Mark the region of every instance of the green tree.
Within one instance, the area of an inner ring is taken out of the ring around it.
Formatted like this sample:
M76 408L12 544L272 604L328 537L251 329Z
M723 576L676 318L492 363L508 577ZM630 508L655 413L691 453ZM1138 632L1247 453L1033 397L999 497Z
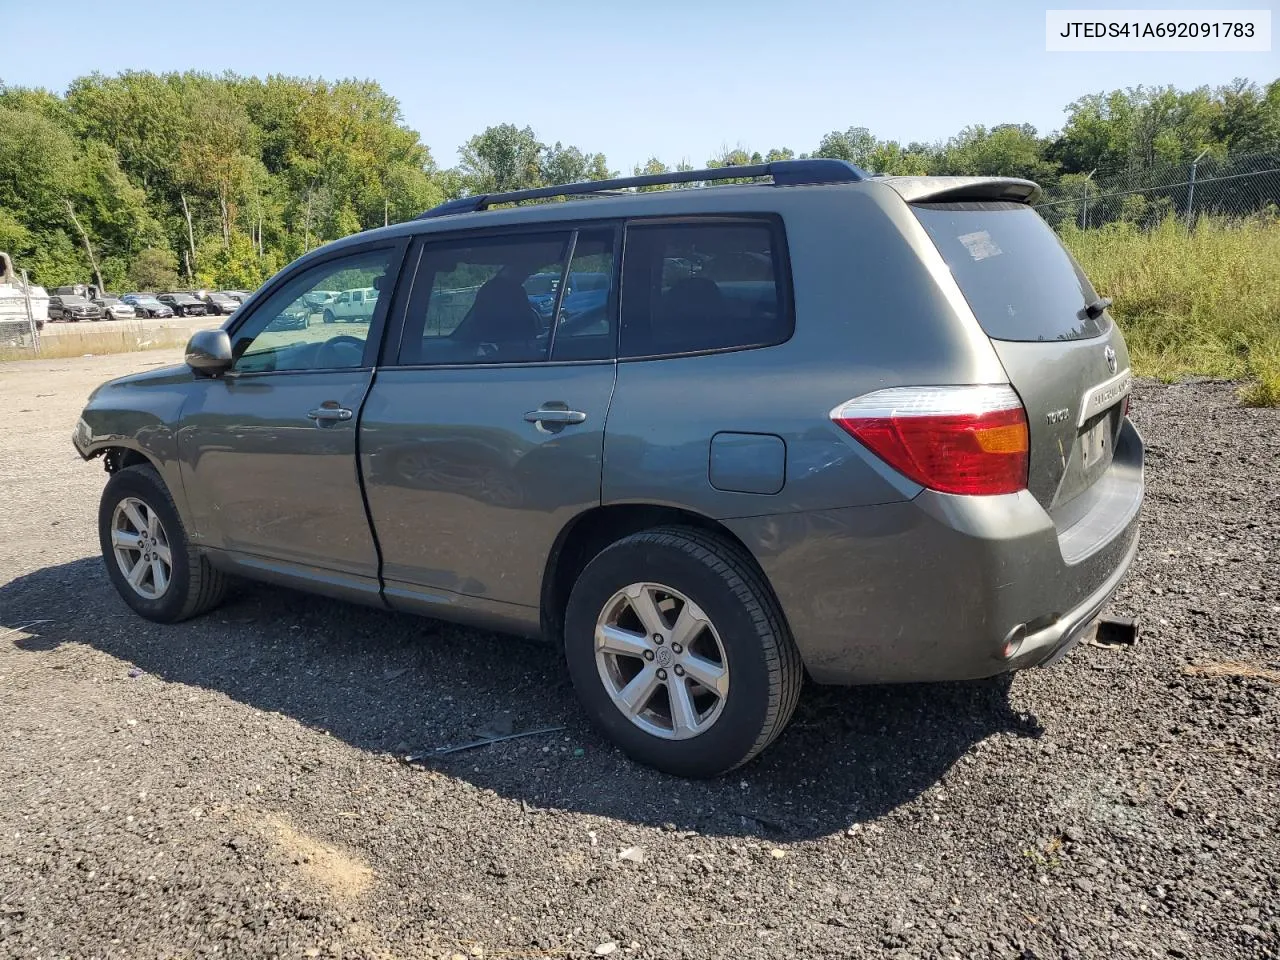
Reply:
M586 153L574 146L565 147L558 140L553 147L545 148L541 162L541 179L548 184L556 184L608 179L617 174L609 171L605 156L600 153Z
M461 148L459 169L464 189L471 194L503 192L544 186L542 160L545 147L530 127L519 128L511 123L488 127L481 133L473 137Z
M253 170L249 155L253 133L246 109L225 84L192 78L185 85L183 100L185 113L188 119L181 144L178 168L179 187L185 194L193 194L209 206L219 227L224 247L230 246L232 230L237 221L239 208L249 191Z
M637 176L665 174L671 172L669 167L656 156L652 156L642 165L633 166L632 176ZM667 189L663 185L638 187L638 192L647 192Z
M250 238L246 234L238 233L233 235L230 244L224 245L219 237L212 235L206 239L200 251L200 266L196 274L196 281L203 287L242 289L255 289L273 274L281 264L274 250L264 257L260 256Z
M139 290L162 291L173 289L178 284L177 260L171 249L151 247L141 250L128 269L129 285Z
M1218 90L1216 96L1220 107L1209 123L1209 136L1229 153L1280 152L1280 80L1273 81L1263 90L1243 79L1236 79L1233 83Z
M823 137L813 155L814 157L845 160L859 166L868 166L877 145L877 140L866 127L851 127L844 131L834 131Z
M0 107L39 114L61 126L65 126L69 120L66 102L55 93L42 88L10 87L0 81Z
M945 175L1009 176L1031 179L1042 183L1057 179L1057 165L1043 157L1045 143L1030 124L1002 124L989 129L981 125L967 127L943 146L934 160L932 172Z

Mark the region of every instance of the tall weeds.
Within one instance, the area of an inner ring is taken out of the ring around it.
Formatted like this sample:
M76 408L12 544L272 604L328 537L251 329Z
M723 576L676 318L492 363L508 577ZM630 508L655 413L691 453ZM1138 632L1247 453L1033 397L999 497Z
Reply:
M1069 226L1061 234L1101 294L1113 298L1112 313L1124 330L1136 372L1169 380L1191 375L1249 380L1241 394L1247 404L1272 406L1280 404L1280 219L1272 213L1241 221L1202 217L1192 229L1171 216L1149 232L1124 222L1082 231Z

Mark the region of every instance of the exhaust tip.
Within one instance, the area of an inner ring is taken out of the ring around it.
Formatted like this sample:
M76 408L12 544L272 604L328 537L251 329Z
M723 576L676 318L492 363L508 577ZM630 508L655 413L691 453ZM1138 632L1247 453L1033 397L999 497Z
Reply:
M1135 644L1139 637L1139 625L1135 618L1112 617L1108 618L1100 618L1097 622L1095 641L1099 644L1110 646Z
M1011 629L1004 639L1000 648L1000 659L1008 660L1014 657L1020 649L1027 635L1027 625L1023 623L1017 625Z

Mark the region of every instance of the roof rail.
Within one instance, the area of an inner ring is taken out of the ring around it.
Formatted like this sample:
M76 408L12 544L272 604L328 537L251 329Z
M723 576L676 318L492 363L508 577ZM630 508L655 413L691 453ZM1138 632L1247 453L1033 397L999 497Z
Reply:
M775 186L852 182L868 179L871 175L849 162L836 159L817 158L800 160L783 160L766 163L644 175L596 181L587 181L492 194L482 194L447 201L421 214L417 219L425 219L484 210L495 204L512 203L551 197L598 194L641 187L762 177L771 177Z

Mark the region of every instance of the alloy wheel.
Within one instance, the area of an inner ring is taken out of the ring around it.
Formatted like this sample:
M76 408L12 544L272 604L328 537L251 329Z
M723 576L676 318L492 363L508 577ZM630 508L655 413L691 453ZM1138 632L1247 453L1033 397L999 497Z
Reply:
M111 527L111 541L114 557L126 581L134 592L148 600L158 599L164 595L172 579L172 556L166 533L157 514L142 500L130 497L119 501L113 513Z
M684 740L703 734L721 717L729 691L729 667L724 647L713 623L695 603L676 589L653 582L633 583L614 594L600 612L595 629L596 662L601 681L617 709L641 730L663 739Z

